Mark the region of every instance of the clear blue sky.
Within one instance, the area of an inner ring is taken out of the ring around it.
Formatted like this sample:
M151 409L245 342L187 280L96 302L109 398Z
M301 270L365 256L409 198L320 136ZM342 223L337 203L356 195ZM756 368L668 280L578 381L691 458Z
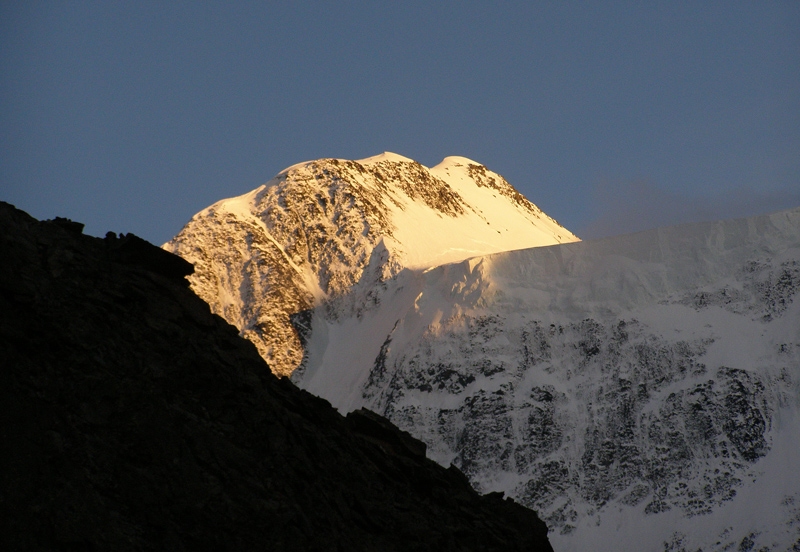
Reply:
M431 166L450 154L469 157L500 173L542 209L585 238L686 221L762 213L800 205L800 2L504 2L497 8L489 2L137 2L4 2L0 5L0 197L40 218L64 216L87 223L86 233L132 232L158 244L172 237L194 213L217 200L250 191L293 163L322 157L363 158L388 149Z

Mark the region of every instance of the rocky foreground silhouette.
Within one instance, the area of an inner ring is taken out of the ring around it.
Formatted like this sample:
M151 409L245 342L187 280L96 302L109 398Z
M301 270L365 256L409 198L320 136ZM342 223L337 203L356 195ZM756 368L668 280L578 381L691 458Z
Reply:
M0 454L0 548L7 550L506 550L551 551L545 524L533 512L496 493L480 497L456 468L445 469L425 457L425 446L380 417L364 409L343 417L330 404L273 375L254 347L189 290L185 277L193 271L188 263L132 235L97 238L82 235L82 225L65 219L40 222L7 204L0 204L0 427L4 453Z

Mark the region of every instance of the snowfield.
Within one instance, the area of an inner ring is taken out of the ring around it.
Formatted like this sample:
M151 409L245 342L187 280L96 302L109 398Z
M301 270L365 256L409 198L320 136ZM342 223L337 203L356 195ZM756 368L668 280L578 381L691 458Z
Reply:
M550 528L555 550L787 550L800 545L800 428L797 417L800 394L800 301L793 300L800 286L800 209L762 217L660 229L617 238L500 253L425 270L404 270L390 279L360 283L374 294L355 314L329 307L315 310L304 365L292 378L304 388L327 399L344 412L363 407L374 410L426 442L435 461L460 467L480 491L502 491L538 511Z

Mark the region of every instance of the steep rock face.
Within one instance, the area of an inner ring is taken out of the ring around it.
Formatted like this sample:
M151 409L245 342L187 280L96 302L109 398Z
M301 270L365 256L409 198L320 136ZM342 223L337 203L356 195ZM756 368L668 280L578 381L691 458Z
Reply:
M196 273L190 277L192 288L220 315L239 328L278 374L289 374L302 362L303 350L295 316L326 302L340 301L328 309L333 315L340 315L344 307L340 300L360 281L368 291L405 267L423 268L486 253L573 241L578 239L518 193L501 176L468 159L450 156L432 170L401 156L389 153L358 161L324 159L292 166L264 185L240 197L223 200L198 213L164 248L194 263ZM349 297L349 309L361 309L363 305Z
M327 403L274 376L250 343L190 291L184 276L192 272L192 265L131 235L93 238L81 234L82 225L65 220L39 222L5 204L0 204L0 427L4 452L0 457L0 548L7 550L550 550L546 528L534 513L497 494L479 498L457 468L445 469L425 457L425 445L370 411L357 411L344 418Z
M300 386L328 399L343 412L367 406L426 442L433 459L461 467L477 489L503 491L540 512L556 534L551 538L559 550L786 550L800 545L800 485L795 472L800 459L800 209L763 217L662 229L611 239L495 254L425 271L404 270L376 291L376 308L356 317L335 319L326 313L315 314L305 370L293 376Z

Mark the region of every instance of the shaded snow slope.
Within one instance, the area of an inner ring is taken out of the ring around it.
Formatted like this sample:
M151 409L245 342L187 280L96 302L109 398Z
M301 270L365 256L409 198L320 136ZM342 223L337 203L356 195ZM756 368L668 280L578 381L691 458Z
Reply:
M425 270L404 270L380 284L355 285L350 295L360 308L353 311L345 299L315 310L303 368L292 376L301 386L346 412L364 406L384 415L428 444L430 454L440 463L460 466L478 489L503 491L538 511L550 527L555 550L787 550L800 548L800 411L800 208L767 216L666 228L602 240L493 254Z
M316 306L334 302L331 312L340 312L344 304L336 299L348 293L358 281L366 288L398 273L403 268L425 268L494 252L576 241L576 237L522 196L499 175L466 158L449 157L431 170L398 154L386 153L359 161L325 159L297 164L279 173L272 181L246 194L218 202L197 214L164 248L194 263L196 272L191 279L192 289L255 344L277 374L290 374L303 358L302 334L308 327L307 313ZM351 301L349 310L361 308Z

